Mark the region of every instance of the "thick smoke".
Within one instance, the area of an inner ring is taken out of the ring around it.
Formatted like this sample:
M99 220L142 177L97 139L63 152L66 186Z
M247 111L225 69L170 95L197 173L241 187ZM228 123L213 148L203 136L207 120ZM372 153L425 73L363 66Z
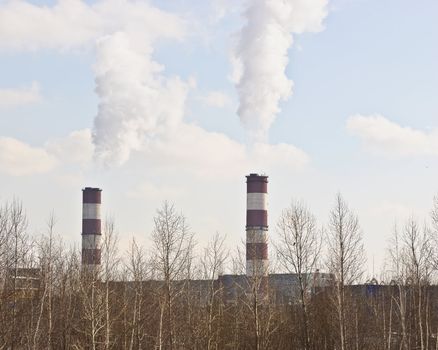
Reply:
M288 61L288 49L292 46L294 33L302 33L308 31L318 31L322 29L322 22L327 13L327 0L251 0L245 13L247 23L240 32L235 53L235 78L240 102L238 110L238 114L243 124L249 132L253 141L265 141L267 133L277 114L280 110L279 105L280 100L286 100L292 93L293 82L286 77L285 72Z
M152 138L164 130L173 129L182 119L187 91L187 85L177 78L168 79L162 76L162 67L151 58L152 51L150 45L141 46L133 36L123 32L119 32L100 40L97 47L96 82L96 91L99 97L98 115L95 117L93 138L96 157L106 165L118 165L124 163L129 157L132 150L140 149L144 142Z
M159 38L179 39L184 31L184 24L179 18L142 3L124 3L119 15L119 29L108 35L99 39L97 43L95 72L96 76L96 89L99 99L98 113L94 121L93 140L95 147L95 158L107 165L119 165L128 160L131 151L140 149L144 143L163 132L176 127L182 120L188 85L176 77L168 78L163 75L163 67L153 60L153 44ZM113 14L106 13L106 18L112 18Z

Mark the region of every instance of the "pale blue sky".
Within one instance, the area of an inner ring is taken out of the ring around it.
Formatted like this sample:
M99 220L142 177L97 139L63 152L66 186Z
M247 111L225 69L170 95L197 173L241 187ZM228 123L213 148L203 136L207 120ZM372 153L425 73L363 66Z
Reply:
M72 49L46 44L45 37L38 37L40 45L32 50L24 49L25 43L34 42L32 26L45 26L31 21L32 13L18 12L30 28L22 37L9 31L15 22L0 23L0 40L21 44L13 48L0 44L0 137L8 139L0 144L0 161L1 201L17 196L22 199L29 215L31 231L42 232L45 219L53 208L59 218L59 230L68 242L78 243L80 230L80 189L85 186L103 186L105 208L115 216L123 244L133 235L142 240L150 233L155 208L165 199L172 200L187 216L202 246L214 230L226 233L231 248L244 238L245 174L250 171L266 171L270 177L270 224L273 228L280 211L293 198L304 199L316 214L321 225L325 224L336 192L340 190L360 218L369 259L381 264L393 223L413 214L422 222L427 218L434 194L438 192L438 71L438 2L431 0L329 0L327 17L321 19L324 30L294 35L294 44L288 51L289 63L284 74L294 83L293 94L279 105L281 109L269 131L269 145L284 143L302 150L308 161L291 159L291 148L283 152L276 148L252 157L244 149L248 138L236 112L239 102L235 84L231 81L232 67L230 56L245 21L242 12L245 6L243 1L220 0L202 1L195 0L157 1L152 5L186 20L186 34L182 40L158 39L152 43L153 59L164 67L161 74L166 80L178 76L189 85L184 110L183 124L200 126L199 131L178 127L179 142L168 136L146 150L134 147L122 164L108 167L97 166L89 154L80 159L79 149L90 150L89 130L67 147L69 133L92 128L100 97L95 93L96 41L108 34L106 30ZM29 92L33 81L37 86L36 101L8 104L6 91ZM0 20L10 18L11 2L0 0ZM224 100L209 102L207 97L212 92L218 92ZM11 138L26 145L26 150L15 151ZM57 1L33 1L36 6L54 6ZM44 156L45 167L39 168L38 156ZM67 26L66 41L70 40L68 32L76 29ZM10 161L8 154L19 160ZM41 153L31 153L34 147Z

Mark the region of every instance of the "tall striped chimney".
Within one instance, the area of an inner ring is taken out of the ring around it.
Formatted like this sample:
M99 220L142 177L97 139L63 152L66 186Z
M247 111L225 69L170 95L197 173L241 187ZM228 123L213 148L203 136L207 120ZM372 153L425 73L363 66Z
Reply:
M268 243L267 192L268 176L251 173L250 175L246 176L247 182L247 204L246 227L246 273L248 277L261 276L268 276Z
M83 191L82 229L82 265L86 267L96 267L100 265L101 259L101 251L100 247L101 235L101 189L87 187L81 191Z

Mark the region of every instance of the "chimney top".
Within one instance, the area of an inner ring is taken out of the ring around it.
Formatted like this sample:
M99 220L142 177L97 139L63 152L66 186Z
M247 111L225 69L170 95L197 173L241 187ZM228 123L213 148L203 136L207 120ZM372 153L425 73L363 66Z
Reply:
M95 192L100 191L101 193L102 189L93 187L86 187L81 191L88 191L86 192L93 191L97 191Z
M254 173L250 173L250 174L246 176L247 180L247 182L268 182L268 176L264 174L258 175L260 174Z

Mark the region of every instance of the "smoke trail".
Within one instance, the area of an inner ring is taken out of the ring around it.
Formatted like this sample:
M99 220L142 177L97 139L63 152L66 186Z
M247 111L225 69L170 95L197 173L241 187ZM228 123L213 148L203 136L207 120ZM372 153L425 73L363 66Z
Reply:
M327 13L326 9L328 0L251 0L245 14L247 23L240 32L235 53L235 80L240 102L238 109L238 114L244 126L249 132L252 139L258 141L265 141L267 133L276 116L280 111L279 102L288 98L292 93L293 82L286 77L285 70L288 63L288 50L293 44L293 33L300 33L308 31L318 31L322 29L322 22Z

